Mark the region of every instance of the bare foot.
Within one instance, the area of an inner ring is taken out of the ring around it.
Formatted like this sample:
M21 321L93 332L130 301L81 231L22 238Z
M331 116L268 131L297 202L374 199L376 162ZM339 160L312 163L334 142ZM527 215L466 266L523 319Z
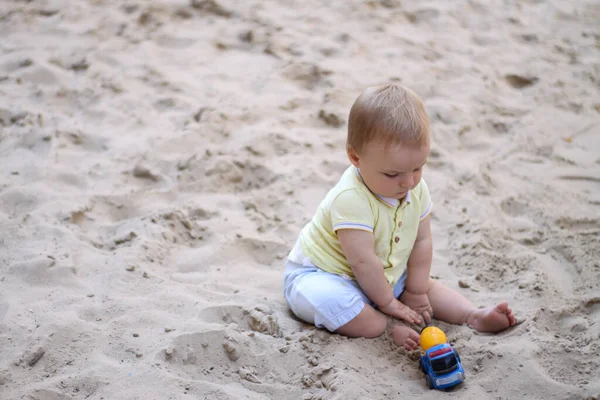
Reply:
M467 324L479 332L486 333L496 333L515 325L517 321L509 307L507 302L503 302L495 306L475 310L470 313L467 319Z
M394 342L397 346L401 346L408 350L415 350L419 343L420 335L414 330L404 325L395 325L392 329L392 337Z

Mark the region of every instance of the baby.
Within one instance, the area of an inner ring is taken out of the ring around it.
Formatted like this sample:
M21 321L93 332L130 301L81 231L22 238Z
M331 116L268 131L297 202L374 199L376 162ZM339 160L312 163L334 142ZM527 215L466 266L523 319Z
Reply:
M290 308L297 317L320 328L351 337L373 338L382 335L387 328L388 316L414 324L430 323L433 317L452 324L467 324L480 332L498 332L516 324L515 318L506 301L489 308L479 309L457 292L430 278L432 258L432 238L430 225L431 197L422 175L430 150L429 121L420 98L408 88L395 84L368 88L358 98L350 110L346 151L351 164L321 203L314 217L304 228L288 257L284 274L284 294ZM396 344L410 350L418 347L419 333L404 324L394 324L391 335Z

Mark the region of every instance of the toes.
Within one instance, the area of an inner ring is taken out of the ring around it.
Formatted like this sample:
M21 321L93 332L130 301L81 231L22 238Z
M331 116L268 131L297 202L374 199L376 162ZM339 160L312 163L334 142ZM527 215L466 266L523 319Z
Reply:
M417 345L417 343L413 340L411 338L407 338L404 344L404 348L407 350L412 350L416 349Z
M505 310L504 311L509 321L509 326L513 326L516 325L516 319L512 311L512 309L507 306Z
M510 310L508 306L508 302L505 301L500 303L495 307L497 311L502 313L506 313L510 312Z
M412 330L409 335L409 338L406 340L411 340L415 342L417 345L420 341L420 336L416 331Z

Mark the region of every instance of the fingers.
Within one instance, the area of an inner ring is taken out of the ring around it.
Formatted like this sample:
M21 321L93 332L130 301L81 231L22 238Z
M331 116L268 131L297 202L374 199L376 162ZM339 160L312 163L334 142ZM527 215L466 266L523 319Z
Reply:
M419 316L419 314L410 308L404 305L401 306L403 307L398 310L399 311L397 317L411 323L418 324L422 323L421 322L421 318Z
M433 316L434 316L432 308L429 304L428 306L417 309L420 313L425 325L428 325L432 323Z
M406 321L413 324L421 324L421 318L418 313L409 307L396 300L390 305L380 308L380 311L399 319Z
M421 322L421 318L419 314L413 310L407 307L406 308L408 311L408 313L413 323L420 324Z
M426 324L430 324L432 320L432 313L429 311L424 311L422 315L423 319L425 323Z

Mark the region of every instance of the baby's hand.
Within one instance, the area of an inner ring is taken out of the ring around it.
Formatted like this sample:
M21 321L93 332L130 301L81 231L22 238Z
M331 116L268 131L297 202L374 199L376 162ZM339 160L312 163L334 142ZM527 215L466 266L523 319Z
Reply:
M426 324L430 323L433 316L433 311L428 298L427 294L414 294L406 290L405 290L400 298L402 302L422 316Z
M420 324L421 320L416 312L396 299L393 299L389 304L383 307L379 307L379 310L393 317L415 324Z

